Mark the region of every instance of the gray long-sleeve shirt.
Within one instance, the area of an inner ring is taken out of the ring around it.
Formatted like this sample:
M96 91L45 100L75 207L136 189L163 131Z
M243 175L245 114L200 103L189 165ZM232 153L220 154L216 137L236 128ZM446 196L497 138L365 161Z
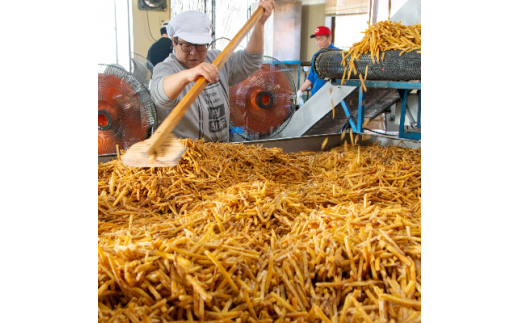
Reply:
M229 98L229 87L244 80L261 67L263 60L263 53L249 54L244 49L233 53L219 71L218 75L219 81L208 85L190 107L172 132L176 137L183 138L204 139L209 141L229 142L229 121L230 117ZM181 92L177 98L173 99L168 98L163 89L163 81L166 76L180 72L186 69L177 59L174 54L170 54L165 60L155 66L150 86L151 97L155 104L160 124L193 86L194 82L189 83ZM212 63L221 51L218 50L208 50L205 62Z

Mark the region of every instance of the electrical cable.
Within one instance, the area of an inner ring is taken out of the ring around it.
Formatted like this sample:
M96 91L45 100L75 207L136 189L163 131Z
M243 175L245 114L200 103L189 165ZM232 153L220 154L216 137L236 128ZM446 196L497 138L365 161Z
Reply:
M340 133L347 132L348 129L351 128L349 123L350 117L348 117L346 122L345 125L343 125L341 130ZM365 130L381 135L396 137L397 137L397 135L393 135L379 132L369 129L365 128L362 130Z
M220 37L216 39L212 42L216 42L216 41L221 39L225 39L229 41L231 41L231 39L224 37Z
M154 41L157 41L157 39L155 39L152 35L149 23L148 10L148 4L147 6L146 2L143 1L143 4L144 2L146 6L146 10L147 20L149 33L151 37Z
M226 40L231 41L231 39L224 37L220 37L216 39L211 43L209 44L210 46L215 43L215 45L217 41L221 39L225 39ZM245 49L244 47L239 44L238 46L244 49Z
M369 129L365 128L362 130L366 130L377 134L388 136L397 137L397 135L394 135L383 133Z

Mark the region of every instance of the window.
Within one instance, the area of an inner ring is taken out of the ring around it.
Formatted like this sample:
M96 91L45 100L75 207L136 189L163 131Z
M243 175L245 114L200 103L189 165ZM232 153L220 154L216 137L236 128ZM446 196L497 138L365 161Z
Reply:
M127 18L132 16L132 8L130 2L130 7L127 6L128 1L124 0L116 0L112 1L99 1L100 11L100 17L98 27L98 63L105 64L117 64L129 71L130 63L130 58L129 54L131 46L132 32L132 21Z
M178 0L171 2L171 13L172 17L181 12L188 10L197 10L205 13L212 19L213 1L215 4L215 21L212 22L215 33L214 38L220 40L217 40L215 48L223 50L230 40L222 39L223 37L225 38L232 39L244 25L247 20L248 1L240 0ZM247 41L245 38L240 45L246 46ZM237 47L238 51L242 47Z
M368 13L363 14L347 15L339 16L335 17L334 46L343 49L348 49L355 43L361 41L364 36L363 32L368 28Z
M325 10L325 14L328 16L335 16L352 14L356 14L368 12L369 8L369 0L326 0L325 5L326 5Z
M215 20L214 25L215 35L215 39L219 39L216 43L216 49L223 50L229 43L229 39L231 40L246 23L248 16L248 2L243 0L215 0ZM211 11L212 9L210 4L207 12L210 18L212 14ZM239 44L244 47L246 46L247 42L246 38ZM239 45L236 50L243 49ZM223 37L228 39L222 39Z

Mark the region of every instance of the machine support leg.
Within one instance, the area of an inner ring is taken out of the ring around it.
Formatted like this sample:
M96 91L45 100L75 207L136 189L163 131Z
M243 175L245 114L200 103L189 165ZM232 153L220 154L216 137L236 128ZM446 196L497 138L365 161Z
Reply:
M301 62L298 62L298 84L297 82L298 86L297 85L298 89L301 87L300 82L300 76L301 66Z
M363 91L361 85L359 88L359 94L358 113L358 121L357 132L362 133L363 131L364 114L365 102L365 92Z
M408 90L400 90L402 89L398 90L398 91L401 97L402 102L401 109L400 121L399 128L399 137L402 138L404 134L404 128L406 112L406 106L407 100Z
M419 90L418 93L419 98L418 105L418 110L417 125L418 129L421 129L421 90Z
M348 119L349 117L349 122L353 131L356 131L356 126L354 121L351 117L350 111L348 105L349 104L345 101L347 100L345 99L341 101L341 104L347 117Z

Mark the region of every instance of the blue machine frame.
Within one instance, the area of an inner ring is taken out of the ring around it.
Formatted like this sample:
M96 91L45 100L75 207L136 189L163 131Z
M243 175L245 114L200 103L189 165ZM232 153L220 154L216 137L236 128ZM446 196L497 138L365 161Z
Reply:
M368 80L364 82L366 87L377 88L390 88L397 89L402 102L398 137L406 139L419 140L421 139L421 132L414 132L406 131L404 127L406 112L406 106L408 93L412 90L418 90L419 99L418 104L418 109L417 126L420 131L421 127L421 82L404 82L382 81L372 81ZM351 117L349 120L352 130L357 133L363 133L363 129L365 102L365 91L359 91L358 116L357 124ZM358 80L347 80L344 85L351 86L361 87L361 82ZM350 117L348 105L345 98L341 103L347 117ZM335 80L331 83L334 85L341 85L341 80Z

